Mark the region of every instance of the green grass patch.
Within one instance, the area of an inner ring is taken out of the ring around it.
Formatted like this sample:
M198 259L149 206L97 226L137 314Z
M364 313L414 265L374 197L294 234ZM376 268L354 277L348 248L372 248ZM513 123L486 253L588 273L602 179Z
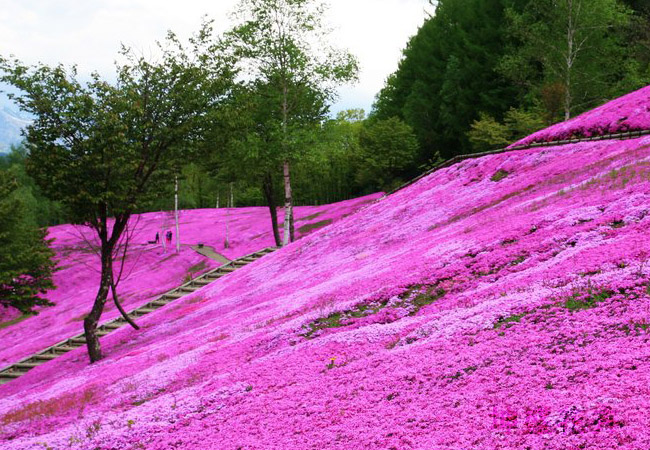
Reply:
M311 215L295 219L297 220L295 221L307 221L312 220L318 217L324 213L324 211L322 211Z
M414 306L414 309L411 313L411 315L415 315L421 308L425 306L433 303L444 296L446 294L446 290L442 288L435 286L429 286L425 291L420 293L408 302Z
M650 330L650 324L643 322L638 323L634 322L629 324L623 324L620 329L627 334L625 335L630 335L634 331L635 335L642 333L646 333L649 328Z
M376 313L387 305L387 301L383 301L372 307L367 304L361 304L349 310L334 312L323 318L318 319L306 325L307 330L300 336L310 339L318 331L331 328L337 328L346 326L347 324L340 322L344 318L357 318Z
M310 224L307 224L298 228L298 231L303 234L326 226L332 223L334 221L331 219L327 219L322 221L321 221Z
M305 330L300 336L310 339L314 337L314 334L321 330L344 327L350 324L346 320L369 316L377 313L388 306L388 300L381 300L383 301L363 304L360 304L350 309L343 311L334 312L325 317L316 320L304 326ZM438 286L441 280L432 285L413 285L398 297L402 300L389 306L395 308L405 308L410 310L409 315L415 315L419 310L425 306L433 303L442 297L447 293L445 289Z
M0 329L3 329L21 322L30 317L32 317L36 314L24 314L20 316L11 320L0 323Z
M526 255L521 255L510 263L511 266L515 266L520 264L524 262L526 259Z
M584 272L580 272L579 274L580 276L585 277L596 275L601 273L603 272L599 269L591 271Z
M617 220L610 223L611 228L615 229L624 227L625 226L625 222L622 220Z
M498 319L495 323L493 328L496 330L502 327L508 328L521 321L521 319L531 312L523 312L525 313L516 314L503 318Z
M506 178L510 173L502 169L499 169L498 171L494 173L490 179L490 180L494 182L498 182Z
M564 301L563 306L571 311L576 311L594 308L600 303L613 296L614 292L607 289L597 289L589 286L586 291L579 291L575 292Z

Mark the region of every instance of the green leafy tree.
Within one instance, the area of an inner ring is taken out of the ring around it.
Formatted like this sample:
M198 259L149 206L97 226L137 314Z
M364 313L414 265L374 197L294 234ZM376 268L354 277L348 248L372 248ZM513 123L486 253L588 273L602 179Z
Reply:
M31 314L35 306L49 306L54 305L44 297L48 289L53 289L52 274L55 264L53 260L54 253L48 246L45 230L38 227L29 209L17 178L11 170L0 170L0 306L17 308L24 314Z
M279 151L279 135L277 121L273 120L274 109L269 105L266 84L257 81L237 86L227 106L223 108L219 127L214 128L206 141L204 152L207 170L217 179L220 186L225 186L222 204L226 204L231 184L248 193L248 203L256 204L256 195L249 195L258 192L269 209L276 246L281 246L282 242L279 232L277 214L279 191L278 169L282 162L282 155ZM213 152L216 147L219 151Z
M237 17L239 22L230 35L238 55L242 56L242 66L250 71L250 76L259 87L253 91L260 93L259 86L264 86L263 101L258 103L268 111L262 115L268 120L265 124L266 136L272 138L267 143L282 161L285 203L285 214L283 244L287 244L293 234L293 202L290 172L290 164L304 148L304 128L309 124L322 120L327 112L327 102L335 98L335 88L339 85L356 79L358 69L356 59L349 53L335 49L327 44L328 33L322 22L324 7L318 0L241 0Z
M23 145L16 145L11 147L11 151L7 155L3 162L0 166L11 170L12 174L18 182L20 195L26 207L26 214L29 214L31 220L41 227L60 224L66 222L66 215L61 205L57 202L52 201L43 195L42 191L35 182L33 178L28 175L26 171L26 163L28 156L28 149Z
M435 14L426 20L415 35L410 39L405 49L397 71L388 78L385 86L377 96L371 116L381 119L399 117L412 127L417 137L420 149L411 176L416 174L417 168L439 154L444 158L467 152L472 148L466 134L472 122L479 118L480 110L500 120L509 107L516 106L520 88L507 80L495 70L498 62L503 56L506 48L505 19L505 8L510 0L441 0L436 3Z
M384 120L372 120L360 131L359 142L361 150L357 179L361 185L369 187L373 190L381 190L388 191L402 183L400 177L413 161L418 147L417 140L410 126L397 118L391 118Z
M517 140L533 133L543 128L546 124L542 117L542 113L511 108L506 114L503 123L499 122L492 117L483 113L480 115L480 119L474 122L471 126L468 136L474 151L481 152L495 149L505 147Z
M481 112L480 118L472 123L468 136L474 151L481 152L507 146L510 142L510 133L506 125L499 122L491 116Z
M320 204L334 202L351 198L360 194L364 190L355 182L355 177L360 149L359 144L359 135L364 124L365 112L361 109L350 109L338 113L336 118L314 127L312 131L313 143L310 147L310 151L295 164L295 174L294 178L298 193L297 202L304 204Z
M513 6L507 9L507 19L509 33L517 43L499 62L499 71L515 82L526 85L533 89L554 86L561 86L562 104L562 118L566 120L576 113L583 111L617 94L612 88L629 74L625 69L630 67L625 62L629 55L623 37L630 22L630 11L616 0L536 0Z
M62 66L50 67L43 65L28 67L16 60L0 59L1 81L15 86L22 94L12 96L22 109L32 114L36 119L27 128L26 140L29 151L28 170L48 196L59 201L67 207L74 223L87 225L95 231L100 246L101 274L98 291L90 313L84 319L85 334L91 363L102 358L101 349L96 331L109 291L114 285L113 262L132 214L152 200L163 186L169 185L179 163L211 124L213 110L217 109L232 84L233 75L215 47L210 24L206 23L186 49L171 32L160 48L161 55L156 63L150 62L127 49L122 51L125 62L117 67L117 80L114 84L108 83L95 74L89 83L78 82L74 68L68 71Z

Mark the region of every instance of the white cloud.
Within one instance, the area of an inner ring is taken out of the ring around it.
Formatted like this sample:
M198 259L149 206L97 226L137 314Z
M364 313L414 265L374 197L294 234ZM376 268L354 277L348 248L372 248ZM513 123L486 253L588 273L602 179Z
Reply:
M111 76L113 64L121 43L131 46L146 54L153 48L157 39L162 39L167 30L172 30L182 37L187 37L198 28L203 14L215 19L217 30L225 30L230 26L229 13L236 6L237 0L87 0L0 0L0 55L14 54L23 61L30 63L41 62L49 64L77 64L81 73L99 72L105 76ZM328 21L334 29L333 44L348 49L359 58L361 65L360 81L354 87L341 88L341 97L334 110L351 107L369 108L374 96L383 85L385 78L396 69L403 48L431 9L427 0L331 0Z

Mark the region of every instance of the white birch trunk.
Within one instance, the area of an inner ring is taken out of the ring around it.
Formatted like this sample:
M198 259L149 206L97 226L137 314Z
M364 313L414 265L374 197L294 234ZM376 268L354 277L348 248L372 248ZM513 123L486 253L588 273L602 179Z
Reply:
M290 171L289 162L285 160L283 167L284 180L285 194L285 208L283 233L283 246L285 246L289 243L290 239L290 228L292 213L292 196L290 180Z

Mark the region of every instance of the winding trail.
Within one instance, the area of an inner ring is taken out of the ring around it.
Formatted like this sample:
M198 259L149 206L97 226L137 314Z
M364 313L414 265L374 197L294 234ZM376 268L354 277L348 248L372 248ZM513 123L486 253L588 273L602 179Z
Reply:
M134 319L153 312L169 303L193 292L240 268L253 262L267 254L278 249L274 247L269 247L253 253L231 261L213 251L217 255L225 259L226 263L201 275L129 312L128 316ZM7 383L23 375L32 369L75 349L86 345L85 333L80 333L8 366L0 369L0 385ZM97 327L97 336L102 337L128 324L124 317L119 317L109 321Z

